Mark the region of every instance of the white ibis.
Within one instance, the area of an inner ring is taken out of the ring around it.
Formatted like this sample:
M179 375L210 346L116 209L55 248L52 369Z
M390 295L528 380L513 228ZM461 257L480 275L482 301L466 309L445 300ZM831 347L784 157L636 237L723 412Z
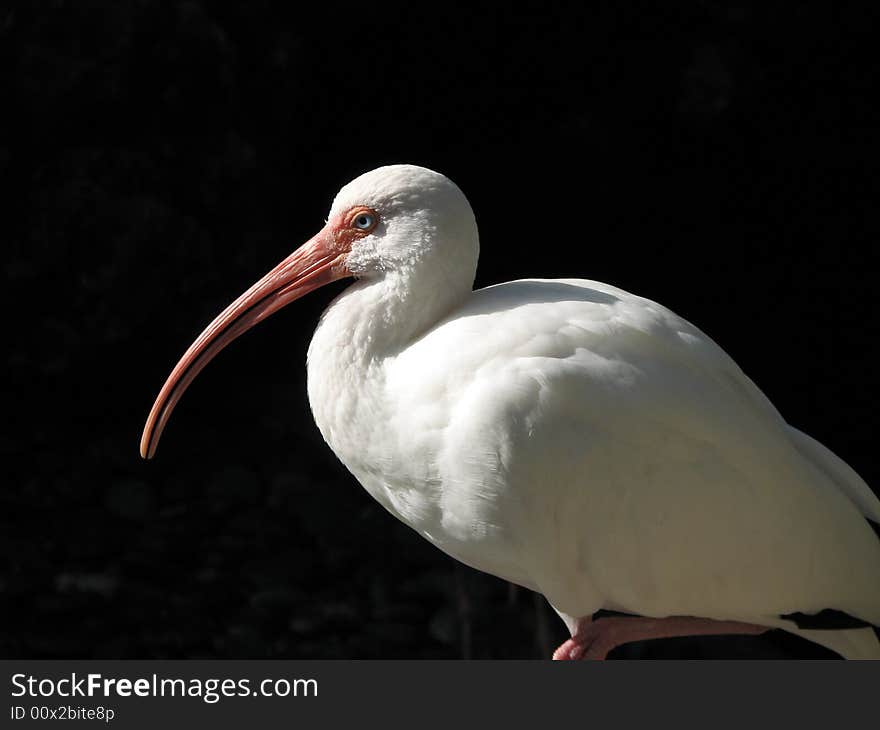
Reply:
M308 392L314 419L329 446L369 493L394 515L446 553L468 565L542 593L567 624L572 637L555 652L555 659L603 658L612 647L639 639L704 634L757 634L772 628L783 628L851 658L880 658L880 645L871 626L880 625L880 543L868 521L880 522L880 501L850 467L817 441L790 426L733 360L701 331L659 304L602 283L584 280L519 280L472 291L479 246L475 218L466 197L447 177L424 168L397 164L363 174L338 192L324 228L237 299L204 330L174 368L152 408L142 437L141 454L150 459L171 411L195 376L222 348L265 317L325 283L345 277L356 279L324 312L308 351ZM600 608L629 615L590 620ZM553 250L553 241L534 241L535 252Z

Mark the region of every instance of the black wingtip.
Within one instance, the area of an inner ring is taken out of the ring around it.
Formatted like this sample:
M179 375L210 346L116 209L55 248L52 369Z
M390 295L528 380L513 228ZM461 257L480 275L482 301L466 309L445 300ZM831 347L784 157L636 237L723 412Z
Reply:
M782 615L780 617L794 622L799 629L811 630L837 630L863 628L872 626L870 623L852 616L842 611L834 609L825 609L815 614L807 614L798 612Z

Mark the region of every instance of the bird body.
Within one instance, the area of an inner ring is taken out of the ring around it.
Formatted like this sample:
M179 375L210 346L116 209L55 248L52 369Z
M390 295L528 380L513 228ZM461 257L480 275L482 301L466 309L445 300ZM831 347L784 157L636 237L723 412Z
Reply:
M648 616L693 615L796 627L779 616L832 608L880 624L880 546L864 517L880 520L880 504L853 472L838 487L830 460L802 453L799 436L727 355L696 328L659 305L602 283L577 280L526 280L475 291L446 318L402 349L371 357L367 342L354 358L334 337L352 330L336 326L346 309L358 317L366 315L356 286L331 306L309 349L309 395L316 421L330 447L373 497L422 536L461 562L543 593L559 612L576 618L604 608Z
M366 210L381 223L345 251L345 273L359 278L324 313L308 352L308 393L317 426L333 451L375 500L429 541L459 561L544 594L570 627L601 608L649 617L691 616L785 628L851 657L880 657L880 645L870 628L804 630L786 615L837 611L880 626L880 543L865 518L880 522L880 503L857 474L822 445L788 425L764 395L723 350L697 328L659 304L603 283L576 279L514 281L471 292L479 248L476 224L465 197L445 176L412 166L394 166L369 172L339 191L329 220L347 220L348 211Z

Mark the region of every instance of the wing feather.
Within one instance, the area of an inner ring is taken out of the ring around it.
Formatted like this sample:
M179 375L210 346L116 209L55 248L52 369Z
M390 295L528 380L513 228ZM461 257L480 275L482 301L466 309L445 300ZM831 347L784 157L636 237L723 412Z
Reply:
M819 443L788 426L771 403L720 347L693 325L658 304L602 283L578 280L522 280L479 290L468 304L409 348L395 371L395 392L408 394L414 409L428 393L449 399L447 450L439 456L447 502L458 509L475 495L493 508L492 526L500 536L508 527L529 578L564 614L583 615L600 607L650 615L687 614L779 624L779 614L835 609L880 624L880 546L861 514L877 516L877 499L850 468ZM476 467L492 458L492 484L473 484L487 471ZM509 492L502 501L487 498L501 488Z

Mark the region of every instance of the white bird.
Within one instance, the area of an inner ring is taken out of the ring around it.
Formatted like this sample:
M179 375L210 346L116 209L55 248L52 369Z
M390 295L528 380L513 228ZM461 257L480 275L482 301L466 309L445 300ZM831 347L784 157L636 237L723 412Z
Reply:
M328 445L368 492L391 513L458 561L543 594L569 627L572 637L555 652L555 658L603 658L613 646L640 639L699 634L756 633L781 627L851 658L880 658L880 645L871 626L880 625L880 542L868 522L880 522L880 502L860 477L826 447L789 425L729 356L696 327L659 304L603 283L578 279L514 281L472 291L479 249L476 219L464 194L445 176L418 166L394 165L367 172L339 190L324 228L230 305L197 338L168 378L149 415L141 444L141 455L151 458L171 411L196 374L229 342L278 309L324 284L347 276L356 279L324 312L308 350L308 394L316 423ZM600 608L633 615L590 620Z

